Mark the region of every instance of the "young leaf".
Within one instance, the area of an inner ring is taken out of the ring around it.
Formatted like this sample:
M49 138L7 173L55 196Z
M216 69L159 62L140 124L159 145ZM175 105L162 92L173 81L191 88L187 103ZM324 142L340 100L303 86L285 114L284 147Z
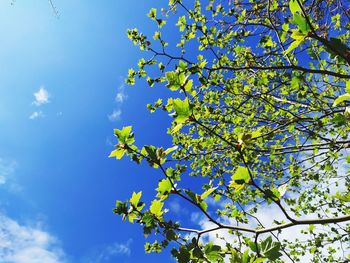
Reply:
M157 197L163 200L167 198L172 189L172 185L170 181L170 179L164 179L160 181L159 180L157 191L158 192Z
M163 213L162 209L164 204L161 200L153 200L151 205L150 208L150 212L153 214L158 218L160 218L161 217Z
M243 189L244 189L246 183L249 183L250 179L250 177L249 172L247 168L242 166L239 166L231 177L231 181L229 186L234 188L236 191L240 191Z
M126 151L127 150L119 148L114 150L110 153L109 157L111 158L112 157L116 157L117 160L118 158L118 160L122 158L124 155Z
M238 166L238 167L235 172L232 176L231 179L236 182L239 183L241 182L242 184L247 183L249 182L250 178L249 172L247 168L243 166Z
M174 100L173 101L173 107L176 113L175 121L178 123L183 123L187 121L191 114L191 110L189 102L187 97L184 101L178 98Z
M132 144L135 140L134 141L134 136L132 132L131 133L132 127L133 126L125 126L127 127L123 127L120 131L119 129L114 129L114 133L115 135L118 139L119 143L124 144Z
M147 15L149 17L153 20L157 19L156 18L156 14L157 12L156 8L152 8Z
M297 0L290 0L289 2L289 6L290 10L293 15L297 13L297 12L301 13L302 11L302 10Z
M283 53L286 55L290 53L290 52L296 48L302 43L303 43L305 39L307 36L307 34L300 31L296 29L293 29L292 32L291 37L296 40L295 41L291 43L291 44L288 49Z
M299 46L302 42L303 41L299 41L295 40L297 41L292 42L288 48L284 53L284 55L288 55L288 54Z
M309 31L310 33L310 27L306 19L301 15L297 13L293 15L293 19L292 23L298 26L298 30L303 34L306 35Z
M137 193L133 192L132 196L130 200L130 204L136 208L138 207L139 201L141 197L142 193L142 191L141 191Z
M342 102L346 100L350 99L350 94L348 93L346 93L342 95L335 99L334 103L333 104L334 107L341 103Z
M176 133L183 127L183 123L179 123L175 125L171 130L171 134L175 134Z
M166 78L168 82L167 86L170 90L175 91L176 91L185 84L186 80L187 80L188 76L184 76L186 75L182 72L176 72L170 71L172 72L166 72Z
M347 80L346 83L346 88L345 86L346 92L350 94L350 80Z
M179 89L181 85L180 81L179 80L178 74L175 72L166 72L166 78L168 82L167 86L170 90L175 91Z
M336 193L333 197L340 200L344 202L350 202L350 193L347 193L343 195L338 192L336 192Z
M173 146L173 147L166 149L164 153L166 154L164 155L167 155L172 152L178 149L178 146Z
M202 192L201 199L202 200L204 200L206 198L218 188L216 187L212 188L211 188L206 191L203 193Z

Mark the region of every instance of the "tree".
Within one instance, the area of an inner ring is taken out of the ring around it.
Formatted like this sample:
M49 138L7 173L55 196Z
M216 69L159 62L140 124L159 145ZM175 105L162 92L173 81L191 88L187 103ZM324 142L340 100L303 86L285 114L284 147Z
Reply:
M146 161L155 168L160 178L153 201L147 204L142 201L142 192L134 192L129 201L117 201L114 211L125 219L142 225L146 236L155 234L156 241L145 245L146 252L159 252L170 244L172 255L180 262L350 262L350 191L349 165L350 77L349 71L350 61L350 20L349 1L295 0L286 1L272 0L198 1L170 0L167 8L160 11L152 8L148 14L158 27L151 40L136 29L128 30L128 37L148 55L138 61L138 69L129 69L127 83L134 84L136 78L144 78L150 87L159 86L173 91L174 96L147 105L150 111L162 110L173 120L167 132L172 136L173 146L167 149L150 145L139 147L135 144L134 135L130 126L114 130L118 143L110 156L119 159L126 155L137 163ZM167 204L176 197L199 215L200 225L186 220L176 222L174 213ZM162 34L175 23L179 31L178 41L166 42ZM188 184L188 178L195 179L197 184Z

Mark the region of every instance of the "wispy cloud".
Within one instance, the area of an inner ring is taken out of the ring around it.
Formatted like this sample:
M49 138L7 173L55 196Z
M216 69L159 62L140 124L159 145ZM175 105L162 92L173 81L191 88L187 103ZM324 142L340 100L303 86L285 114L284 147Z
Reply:
M40 87L38 91L34 93L35 100L33 102L36 106L40 106L40 105L49 103L50 102L49 99L50 96L47 90L42 86L43 87Z
M122 112L123 111L114 109L112 113L109 115L108 114L108 119L111 121L116 121L120 119L121 117Z
M108 115L108 119L111 121L116 121L120 120L122 112L121 109L122 104L124 103L127 98L127 96L125 92L125 87L122 83L122 85L120 85L117 91L115 98L116 107L111 114Z
M122 243L115 243L104 248L97 258L96 262L103 262L109 260L109 259L118 255L121 255L130 256L131 252L131 245L133 241L134 240L130 239L126 241L128 242Z
M115 101L119 103L123 103L124 101L127 97L127 95L123 92L125 91L121 91L119 92L118 92L115 98Z
M32 113L29 117L29 119L33 120L35 119L44 117L44 115L42 111L36 111Z
M56 238L49 233L39 228L41 227L34 227L22 225L16 221L3 214L0 214L0 262L23 263L37 263L41 262L50 263L65 263L65 255Z
M127 94L125 92L125 86L126 85L122 84L118 87L117 93L115 99L116 102L119 103L123 103L127 98Z
M11 175L13 174L17 165L17 164L15 161L11 160L12 161L7 161L1 158L0 159L0 185L2 185L6 183Z
M283 220L287 221L280 209L276 205L272 204L270 205L262 205L258 212L254 216L259 219L259 220L266 229L275 225L271 222L274 220L281 221ZM227 242L234 246L240 243L237 235L231 233L228 230L222 229L220 230L211 232L204 234L201 238L204 243L211 241L215 244L222 246L225 246ZM297 244L298 242L302 243L307 241L310 236L302 232L309 226L300 226L296 226L284 229L280 232L274 231L275 235L278 236L280 241L285 240L291 241ZM208 220L208 219L198 212L191 213L191 221L199 226L201 230L211 229L217 226ZM346 254L350 252L349 248L345 247L341 249L341 241L334 241L333 243L327 244L322 248L325 255L327 254L327 249L331 246L338 246L338 251L333 255L341 257L345 250ZM323 226L317 225L313 233L321 233L319 232L327 233L331 236L329 229L329 226ZM220 220L220 223L234 226L238 223L232 218L225 217ZM300 257L302 262L310 262L312 257L309 251L307 251ZM252 228L257 228L258 223L250 220L247 224L241 226ZM317 214L304 216L303 219L317 218ZM254 234L243 232L244 237L253 237ZM288 257L283 253L282 259L286 262L290 262ZM270 233L266 233L258 236L263 239L270 235ZM338 225L344 228L345 224L340 222ZM229 262L227 259L225 262Z

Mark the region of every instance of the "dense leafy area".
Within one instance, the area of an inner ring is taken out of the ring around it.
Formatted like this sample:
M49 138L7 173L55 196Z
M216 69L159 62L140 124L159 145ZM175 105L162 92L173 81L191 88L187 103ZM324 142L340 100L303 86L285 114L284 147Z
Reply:
M138 69L129 69L127 83L134 84L136 78L144 78L150 87L166 88L173 92L172 98L162 98L147 106L151 113L157 110L164 111L172 121L168 130L174 145L167 149L149 145L141 147L137 146L130 126L114 130L119 142L110 156L119 159L126 155L137 163L148 162L160 176L153 201L147 204L142 201L142 192L133 193L129 201L117 201L115 212L131 222L142 225L146 236L153 235L156 241L145 244L146 252L158 252L170 245L172 254L180 263L191 262L346 262L350 259L350 193L349 164L350 78L349 68L350 62L350 1L294 0L287 1L273 0L210 0L204 1L170 0L167 8L160 10L152 9L148 14L158 29L151 38L134 29L130 29L127 36L147 54L138 62ZM167 205L176 196L181 205L200 215L201 224L184 220L175 220L175 213ZM178 27L179 39L168 43L163 37L163 32ZM183 182L185 177L196 178L203 184L201 192Z

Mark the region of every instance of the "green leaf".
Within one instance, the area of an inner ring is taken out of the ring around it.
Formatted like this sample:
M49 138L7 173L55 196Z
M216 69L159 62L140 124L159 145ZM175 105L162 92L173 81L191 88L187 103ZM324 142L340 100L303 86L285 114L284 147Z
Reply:
M306 19L301 15L297 13L293 15L293 19L292 23L298 26L298 30L303 34L306 35L311 30L309 25Z
M109 157L116 157L116 159L121 159L124 155L126 151L125 149L119 148L114 150L110 153Z
M180 246L179 251L176 256L178 262L181 263L186 263L190 262L190 254L189 249L184 246Z
M295 40L296 41L292 42L288 48L284 53L284 55L287 55L288 54L299 46L303 41Z
M342 95L335 99L334 103L333 104L334 107L341 103L342 102L346 100L350 99L350 94L348 93L346 93Z
M156 162L157 162L158 158L156 150L157 150L155 146L151 145L147 145L143 147L141 153L147 156L151 161Z
M128 216L128 219L130 223L134 223L134 220L137 219L137 214L135 212L131 212L133 213L130 213L126 216Z
M248 249L244 251L242 255L242 263L249 263L250 261L249 250Z
M250 177L249 172L247 168L242 166L239 166L231 177L231 181L229 187L231 187L235 189L236 191L240 191L244 189L246 183L249 183L250 179Z
M291 43L287 50L283 53L286 55L289 54L292 50L296 49L301 43L303 43L307 35L308 34L305 34L296 29L293 29L292 32L291 37L296 40L295 41Z
M116 203L116 207L113 211L119 215L121 215L126 214L128 209L127 204L128 203L124 202L117 200Z
M258 257L260 258L255 258L253 262L251 263L261 263L265 262L265 258L264 258Z
M184 86L184 90L187 92L191 92L193 84L193 80L191 79L192 80L188 80Z
M173 147L166 149L164 153L166 154L164 155L167 155L172 152L178 149L178 146L173 146Z
M162 208L163 208L164 203L160 200L153 200L151 205L150 208L150 212L156 216L157 218L161 218L161 217L163 214Z
M175 134L176 133L183 127L183 123L177 123L171 130L171 134Z
M170 90L175 91L176 91L185 84L186 81L188 77L187 75L187 78L183 72L180 73L178 72L169 71L171 72L166 72L166 78L168 82L167 86Z
M346 92L350 94L350 80L347 80L346 83L346 88L345 86Z
M350 163L350 156L348 156L350 155L346 156L346 162L349 163Z
M167 87L171 90L175 91L180 88L180 83L178 83L177 74L174 72L166 72L166 78L168 82Z
M217 245L215 245L211 242L209 242L209 243L205 245L204 250L205 255L210 261L211 262L218 262L220 258L221 260L222 258L220 254L221 248L221 247Z
M118 139L119 143L124 144L132 144L135 140L134 141L134 136L132 132L131 133L132 127L133 126L125 126L127 127L123 127L120 131L119 129L114 129L114 133L115 135Z
M254 140L256 138L260 137L262 135L261 130L262 129L255 131L254 130L251 134L252 136L252 140Z
M290 0L289 2L289 6L290 10L293 15L297 13L298 12L300 12L301 14L302 10L300 6L297 1L298 0Z
M147 15L149 17L153 20L157 19L156 18L156 14L157 12L156 8L152 8Z
M178 98L174 100L173 101L173 107L176 113L175 121L178 123L182 123L186 122L191 115L191 110L188 98L185 98L185 100L182 100Z
M185 70L187 69L187 63L181 60L179 62L179 68L184 71Z
M184 16L182 16L178 18L178 21L176 25L180 27L179 28L180 32L183 32L185 30L186 24L186 17Z
M134 206L136 208L138 207L139 201L141 197L142 193L142 191L141 191L137 193L133 192L132 196L130 200L130 204Z
M211 188L206 191L203 193L202 192L201 199L202 200L204 200L206 198L218 188L216 187L212 188Z
M199 202L201 203L199 204L201 208L205 211L207 211L208 205L206 202L202 201L203 202Z
M301 43L304 41L307 35L302 32L298 31L300 30L293 29L292 32L291 37L297 41Z
M162 199L163 200L167 198L169 193L170 193L172 189L172 185L170 181L170 179L164 179L160 181L159 180L157 191L158 192L157 197Z
M340 200L344 202L350 202L350 193L343 194L345 195L338 193L340 192L336 192L336 193L333 197Z
M335 114L335 116L330 120L334 123L335 127L339 127L343 126L347 123L347 119L345 115L346 114Z
M260 253L270 260L275 260L282 256L282 255L280 252L280 248L281 244L278 242L273 242L271 236L269 236L259 244L260 249Z
M234 181L238 183L243 183L241 184L248 183L250 180L250 176L249 172L247 168L243 166L238 166L238 167L235 172L232 176L231 179Z
M257 251L257 247L256 243L251 240L247 237L243 237L243 238L245 242L253 252L257 252L258 250Z

